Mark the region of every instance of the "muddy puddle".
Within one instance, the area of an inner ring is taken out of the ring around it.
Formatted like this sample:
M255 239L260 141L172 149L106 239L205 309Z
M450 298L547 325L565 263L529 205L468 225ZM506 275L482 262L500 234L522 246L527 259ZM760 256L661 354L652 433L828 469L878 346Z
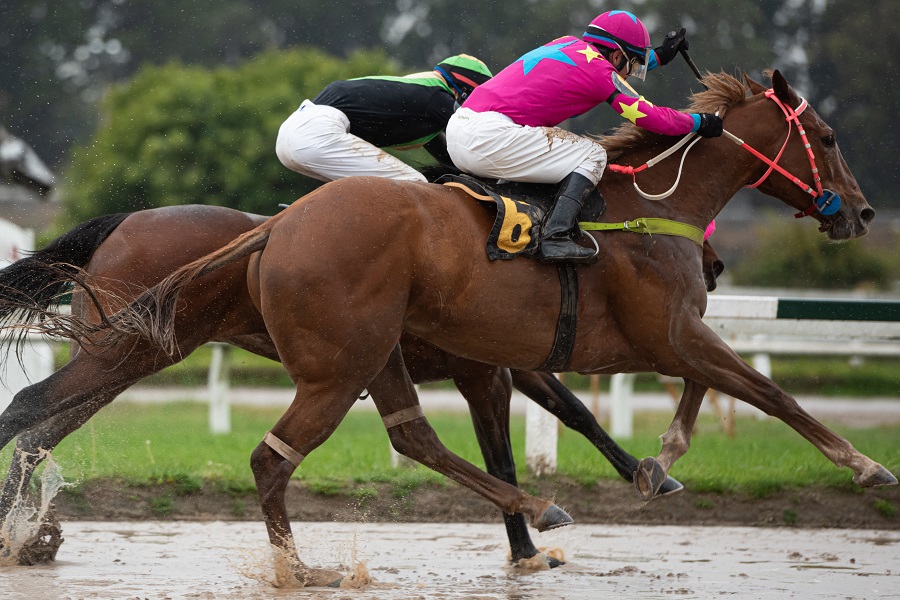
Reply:
M863 530L810 530L689 527L658 527L578 525L534 536L539 546L562 549L569 563L551 571L526 571L507 566L504 530L500 525L468 524L396 524L294 523L302 558L309 564L349 572L367 573L372 582L361 589L279 589L272 586L275 577L262 523L183 522L63 522L64 542L54 564L29 567L0 567L0 597L6 600L81 599L331 599L501 599L505 600L607 598L851 598L900 598L900 533Z

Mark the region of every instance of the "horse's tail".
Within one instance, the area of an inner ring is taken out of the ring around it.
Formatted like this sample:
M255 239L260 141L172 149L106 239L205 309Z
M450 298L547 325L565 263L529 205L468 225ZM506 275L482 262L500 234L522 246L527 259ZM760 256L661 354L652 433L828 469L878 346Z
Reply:
M0 270L0 328L13 323L31 323L53 315L62 297L70 291L72 282L80 283L82 279L82 270L88 263L96 250L130 213L120 213L97 217L83 223L49 243L45 248L30 253L25 257Z
M66 322L63 334L74 339L81 339L101 330L107 330L101 339L91 339L93 344L107 345L130 335L139 335L159 345L171 356L177 351L174 323L177 311L176 305L182 290L194 280L237 261L253 253L264 249L268 242L272 225L280 219L281 215L277 215L256 228L243 234L225 246L178 269L152 288L148 289L129 304L100 325L93 325L72 320Z

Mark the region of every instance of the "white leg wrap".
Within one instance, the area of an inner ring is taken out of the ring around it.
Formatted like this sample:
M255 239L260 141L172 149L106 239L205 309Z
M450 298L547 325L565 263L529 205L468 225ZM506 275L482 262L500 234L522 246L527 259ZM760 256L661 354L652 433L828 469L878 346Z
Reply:
M424 414L420 405L417 405L382 417L383 422L387 430L388 429L419 418L424 418Z
M264 437L263 441L273 450L296 467L302 462L305 457L304 455L296 451L284 442L275 436L271 432L267 432Z

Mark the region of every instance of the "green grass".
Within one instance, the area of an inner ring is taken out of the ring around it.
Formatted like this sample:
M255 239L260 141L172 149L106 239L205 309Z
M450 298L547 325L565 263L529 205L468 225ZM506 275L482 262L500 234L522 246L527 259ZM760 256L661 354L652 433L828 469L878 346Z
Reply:
M97 477L118 477L133 485L170 483L174 495L186 495L211 484L238 497L254 489L249 464L249 454L280 415L279 409L234 408L232 434L215 436L208 432L206 405L185 402L161 405L113 404L62 443L53 454L67 481L82 482ZM792 486L824 485L854 491L850 470L838 470L807 441L777 420L738 419L735 440L720 433L713 419L703 416L688 454L675 465L672 474L694 491L745 492L760 498ZM373 493L370 483L387 482L395 498L406 498L412 489L427 483L445 484L445 479L427 468L395 469L390 466L388 437L376 413L349 414L333 436L306 459L294 475L320 494L355 493L364 501ZM617 479L615 471L582 436L562 428L559 446L559 474L588 486L601 479ZM836 428L858 448L896 473L900 472L900 426L860 430ZM429 420L446 446L464 458L483 467L471 422L466 414L429 414ZM622 441L626 450L639 457L656 455L661 447L657 436L667 428L669 415L637 415L635 424L636 438ZM512 418L513 449L524 488L531 480L524 470L524 418ZM164 512L168 503L163 497L155 511ZM8 461L11 449L0 452L0 461Z

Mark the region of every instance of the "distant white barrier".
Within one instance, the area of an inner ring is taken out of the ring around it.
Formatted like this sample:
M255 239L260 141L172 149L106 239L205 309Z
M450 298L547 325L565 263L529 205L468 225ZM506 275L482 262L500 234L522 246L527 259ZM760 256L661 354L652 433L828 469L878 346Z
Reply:
M711 296L704 320L737 352L752 355L753 366L766 376L771 376L771 355L900 356L900 301L822 300L786 299L771 297L741 296ZM556 469L558 420L535 404L529 403L526 412L526 459L529 470L537 474L553 473ZM228 357L224 345L214 344L209 379L210 413L210 430L217 433L230 432L230 409L228 399ZM630 438L633 433L633 413L631 401L635 374L620 374L612 377L610 395L610 434L617 439ZM401 456L392 456L392 463L402 464Z
M900 356L900 301L784 298L759 296L719 296L711 295L704 321L737 352L752 355L751 363L761 374L771 377L771 355L894 356ZM634 376L616 374L612 379L610 414L610 434L617 439L631 437L633 433L630 415Z
M23 348L22 365L12 353L2 352L2 356L7 359L3 367L4 372L0 374L0 406L0 410L5 409L18 391L30 384L48 377L53 371L53 355L51 347L39 337L30 337ZM24 252L34 249L34 234L32 230L21 228L7 221L0 219L0 270L21 258Z

